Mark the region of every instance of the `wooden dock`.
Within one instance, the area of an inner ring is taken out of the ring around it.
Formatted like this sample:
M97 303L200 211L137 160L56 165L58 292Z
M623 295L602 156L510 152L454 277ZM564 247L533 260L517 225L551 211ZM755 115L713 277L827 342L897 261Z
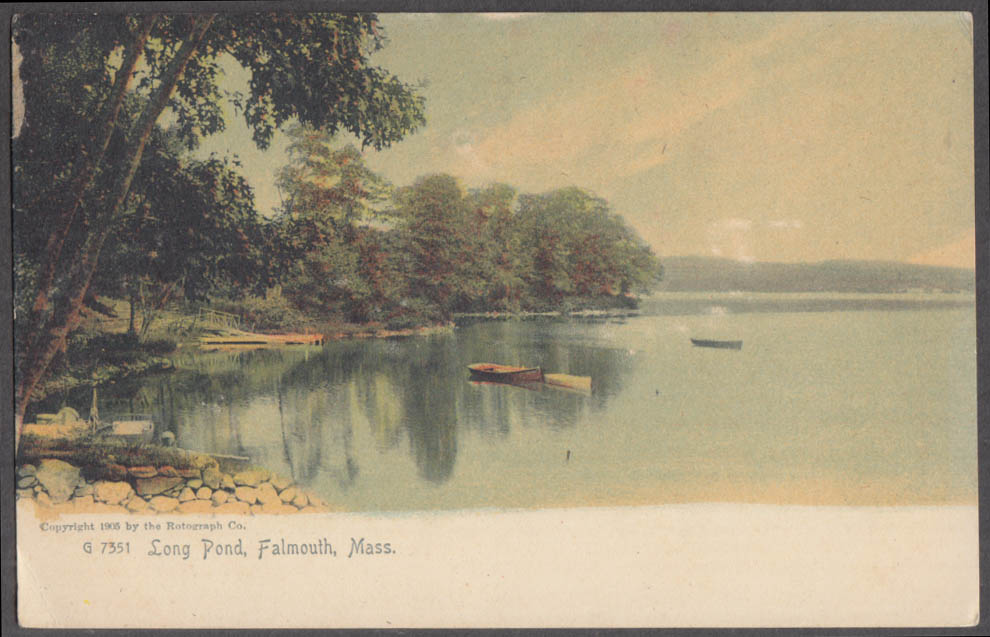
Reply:
M297 333L283 334L260 334L243 332L212 336L205 336L200 338L200 344L204 347L233 347L237 346L254 347L274 347L292 345L322 345L325 337L321 334L301 334Z

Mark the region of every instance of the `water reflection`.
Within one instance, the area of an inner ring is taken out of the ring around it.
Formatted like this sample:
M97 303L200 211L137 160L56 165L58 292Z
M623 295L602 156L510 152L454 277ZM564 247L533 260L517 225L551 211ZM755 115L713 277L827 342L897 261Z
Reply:
M309 486L334 505L351 510L379 510L716 501L888 504L957 501L975 494L975 324L971 310L738 313L731 299L718 299L727 312L644 316L624 321L504 321L467 325L449 334L394 340L335 342L322 347L218 352L179 350L175 372L100 388L100 413L151 412L159 433L171 430L182 448L244 456ZM590 395L471 382L467 364L488 361L593 378ZM720 330L746 341L746 349L731 354L691 347L689 335ZM43 411L90 404L89 387L37 406Z
M589 410L600 409L618 390L628 354L623 350L601 350L577 339L559 341L561 324L506 323L471 326L452 334L398 340L336 342L319 349L309 348L204 352L189 348L175 354L177 371L144 379L138 383L121 383L101 390L101 410L111 411L123 408L151 412L159 434L171 430L181 447L195 450L248 456L307 484L331 484L342 492L352 488L362 475L362 463L382 463L389 452L402 449L414 462L419 480L438 485L450 480L456 466L459 432L472 431L494 439L506 438L514 428L539 426L557 430L574 427ZM594 390L589 397L559 391L470 383L466 364L482 360L536 361L548 370L595 375ZM374 442L367 451L358 449L355 440L359 428Z

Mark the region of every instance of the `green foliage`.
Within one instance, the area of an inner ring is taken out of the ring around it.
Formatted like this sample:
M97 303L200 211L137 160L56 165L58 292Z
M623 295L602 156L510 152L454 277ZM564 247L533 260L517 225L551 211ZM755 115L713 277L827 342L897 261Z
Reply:
M309 327L310 320L283 294L281 287L270 288L264 295L247 295L234 298L212 300L210 305L215 309L239 316L243 327L249 330L267 332L299 330Z
M334 147L334 137L331 133L296 123L285 131L290 141L287 150L289 163L279 171L276 182L284 197L282 214L298 224L305 220L313 225L315 231L323 231L336 225L356 223L381 214L377 206L389 199L392 185L367 167L359 150L350 144L340 147Z
M442 319L448 319L453 312L469 309L472 301L483 297L485 290L485 272L475 264L476 231L471 222L463 191L455 178L448 175L434 175L421 178L412 185L398 190L395 199L402 248L407 260L407 297L423 299L433 305Z
M127 210L113 232L98 283L101 291L112 292L114 284L128 288L142 282L147 287L179 286L182 297L200 301L218 287L226 286L244 290L257 289L267 278L261 222L255 210L252 190L231 162L213 157L204 161L188 160L174 154L161 133L162 141L147 151L133 186Z
M176 469L197 468L197 458L193 454L177 449L148 444L133 443L99 436L77 440L55 440L26 435L18 454L18 464L38 464L43 458L56 458L82 468L83 476L90 480L107 479L114 474L110 469L110 465L135 466L171 466ZM121 479L118 474L114 479Z
M279 172L277 184L284 195L283 209L272 225L273 253L285 294L298 307L310 315L340 315L347 320L357 322L385 320L396 294L395 283L399 279L394 262L382 249L390 241L386 233L363 224L372 219L383 219L381 204L389 198L391 185L367 167L360 152L352 146L334 147L332 134L301 125L289 128L289 163Z
M393 229L381 230L359 224L372 208L368 189L360 186L379 183L357 157L349 160L357 187L344 188L338 161L347 149L332 150L330 137L296 129L292 163L282 173L292 212L277 220L282 229L283 278L286 296L307 315L334 315L353 322L375 321L396 328L449 320L455 312L575 309L582 307L629 307L628 293L649 289L659 278L659 263L650 250L604 201L576 188L519 197L509 185L497 184L465 193L454 176L430 175L394 192L394 208L385 215ZM346 194L360 193L359 201L351 201ZM345 208L360 210L360 214L347 214Z
M621 217L612 213L605 201L576 188L567 188L540 195L524 195L520 199L516 225L523 259L524 276L534 297L557 302L567 296L603 296L623 294L648 289L659 279L660 271L659 263L647 245L626 225Z
M366 145L379 149L389 146L425 123L423 98L415 90L384 69L370 65L370 55L386 45L387 39L374 14L301 14L285 12L268 14L246 14L231 12L218 16L204 43L206 51L227 52L252 73L250 95L238 97L236 103L254 132L254 139L262 148L268 144L274 129L294 118L332 134L342 130L351 132Z
M175 140L194 149L202 136L224 129L223 102L229 97L252 130L255 143L266 148L275 129L293 119L333 133L339 130L353 133L365 147L385 148L424 123L423 98L411 87L369 60L387 41L374 14L231 13L220 15L201 14L25 13L13 21L13 38L20 51L25 113L22 127L14 148L14 208L18 303L29 310L18 323L16 400L19 416L69 334L78 325L83 301L94 278L107 289L133 287L136 278L144 285L138 290L155 289L159 306L180 287L187 297L201 297L213 286L225 284L265 286L251 267L252 228L246 209L253 208L247 187L226 167L209 162L160 171L172 158L144 152L154 147L155 126L167 107L173 118ZM168 210L190 214L172 238L197 236L187 251L149 250L147 260L128 250L125 232L137 230L144 244L169 241L151 221L169 218ZM223 65L232 58L251 74L247 95L228 96L217 86ZM100 270L100 252L117 250L117 270ZM137 274L126 265L141 260ZM125 228L132 214L138 228ZM189 255L204 246L212 251Z
M176 349L176 342L165 339L140 341L136 334L122 333L105 333L81 330L74 333L68 341L65 352L56 359L52 366L52 373L38 391L37 396L39 400L52 393L63 394L76 388L88 388L92 386L118 382L125 378L171 368L171 361L166 357Z

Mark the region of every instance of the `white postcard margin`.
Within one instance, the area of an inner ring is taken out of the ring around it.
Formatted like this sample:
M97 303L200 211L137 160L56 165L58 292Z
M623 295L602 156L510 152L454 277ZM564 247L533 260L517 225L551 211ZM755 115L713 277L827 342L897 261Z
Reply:
M975 505L896 507L827 507L730 504L693 504L621 508L380 514L322 514L285 516L89 515L36 516L32 502L18 502L18 581L19 623L29 627L90 628L577 627L962 626L979 622L978 510Z

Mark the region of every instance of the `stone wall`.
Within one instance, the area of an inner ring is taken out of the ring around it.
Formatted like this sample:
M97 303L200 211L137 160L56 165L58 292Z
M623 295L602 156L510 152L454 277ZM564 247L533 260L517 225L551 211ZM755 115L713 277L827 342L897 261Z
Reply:
M208 513L249 515L324 512L329 510L326 504L313 493L295 484L289 479L273 475L268 470L253 468L229 473L223 472L212 458L203 457L196 468L176 469L170 466L152 466L118 467L111 479L87 480L80 468L62 460L45 458L36 465L24 464L17 468L17 499L34 499L40 507L55 513L128 513L141 514Z

